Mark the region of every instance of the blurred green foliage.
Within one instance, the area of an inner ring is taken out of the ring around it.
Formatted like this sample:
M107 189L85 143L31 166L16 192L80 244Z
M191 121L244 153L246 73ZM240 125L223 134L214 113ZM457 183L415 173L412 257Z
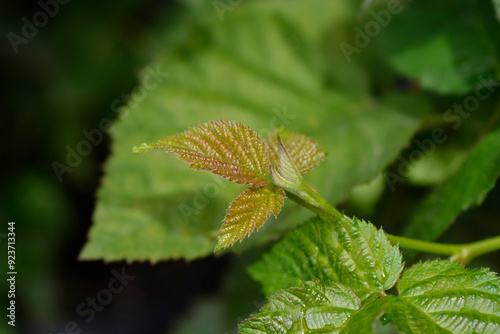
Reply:
M498 125L500 115L498 87L465 117L452 108L474 94L482 78L498 80L500 32L494 10L499 13L499 1L402 1L403 12L391 16L391 22L376 35L348 61L339 45L344 42L356 47L355 41L370 22L378 22L373 14L387 9L389 1L242 1L238 6L228 1L210 2L193 0L144 3L132 0L109 4L94 0L83 3L71 2L15 56L8 45L3 45L1 59L17 64L15 75L10 75L2 108L14 113L2 116L2 132L10 144L6 149L0 209L1 221L16 220L19 239L19 284L25 287L18 298L33 326L59 315L57 273L62 273L60 253L68 239L83 243L85 230L90 224L90 216L79 216L82 199L91 208L95 189L101 183L89 239L80 256L87 259L158 261L181 257L191 259L210 255L227 204L243 189L191 170L173 157L157 152L139 156L129 152L133 145L166 137L209 119L230 119L245 123L264 133L276 124L313 137L330 156L306 181L348 213L361 215L390 232L401 232L412 219L425 226L434 222L438 214L421 221L418 206L433 202L433 196L441 201L446 188L471 163L469 152ZM471 241L500 233L498 226L500 192L494 187L498 174L487 159L484 167L489 167L488 187L492 192L481 207L461 215L462 207L431 237L453 242ZM75 150L79 142L86 139L81 131L98 129L102 119L117 119L111 132L112 144L104 132L103 141L59 182L50 164L55 161L66 164L67 146ZM236 329L237 317L246 317L255 305L247 297L229 303L227 290L203 304L198 313L220 323L212 328ZM308 212L288 202L281 217L234 249L239 251L275 240L310 216ZM400 164L419 148L415 140L430 139L435 128L443 128L448 138L415 164ZM5 31L19 31L23 14L29 16L40 9L33 4L26 14L13 4L2 16ZM157 70L166 74L154 89L145 90L148 71ZM178 209L182 202L198 211L187 224ZM500 264L494 255L476 262L498 271ZM242 273L245 260L234 258L234 264L249 285L249 277ZM203 193L214 184L218 194L210 199ZM257 285L247 289L248 297L258 295ZM379 176L370 189L359 188ZM487 193L484 187L478 190L482 199ZM104 169L101 162L112 151ZM387 175L397 175L396 183Z

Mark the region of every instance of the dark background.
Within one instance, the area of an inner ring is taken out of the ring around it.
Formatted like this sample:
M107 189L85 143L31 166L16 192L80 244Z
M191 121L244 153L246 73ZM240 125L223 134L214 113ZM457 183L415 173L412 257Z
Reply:
M228 262L223 258L210 258L189 263L174 261L155 264L86 262L78 262L78 255L85 242L95 202L95 193L102 175L102 168L110 147L109 138L105 138L79 166L59 181L51 165L55 161L64 162L67 146L74 148L83 137L82 131L96 129L103 118L115 119L117 115L111 108L111 103L123 94L128 94L137 83L137 72L155 56L155 48L145 47L152 41L156 27L177 20L180 6L173 1L129 1L113 2L91 1L72 1L60 6L59 11L28 43L19 45L19 53L15 53L7 37L9 31L21 35L22 17L31 18L40 8L36 1L13 1L2 3L0 24L2 32L0 67L2 90L0 125L2 137L2 159L0 216L2 223L0 233L7 233L7 221L15 221L17 242L17 310L16 333L61 333L68 321L74 320L85 333L164 333L175 317L187 308L192 297L217 291L219 279ZM126 265L126 273L136 277L89 325L76 312L77 306L106 287L113 276L111 270L121 271ZM6 248L6 235L1 234L0 247ZM2 293L2 304L6 304L6 296ZM167 44L157 48L168 48Z

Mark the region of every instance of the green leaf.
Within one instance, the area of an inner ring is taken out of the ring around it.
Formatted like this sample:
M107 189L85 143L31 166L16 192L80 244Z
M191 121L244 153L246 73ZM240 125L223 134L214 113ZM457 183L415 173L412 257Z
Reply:
M249 184L255 186L261 186L267 183L266 177L269 173L269 164L266 151L266 147L255 131L247 126L237 122L225 121L211 122L202 124L176 136L171 137L155 142L134 147L134 152L145 152L154 149L162 149L179 154L180 158L189 163L191 168L197 170L208 170L229 180L242 184Z
M487 76L498 72L499 68L496 60L499 56L499 50L495 47L500 40L500 30L491 9L491 4L486 1L480 1L468 0L457 2L423 0L404 3L405 11L399 14L393 15L382 35L382 44L392 65L404 75L417 79L424 88L443 94L464 94L474 89L478 84L478 76Z
M264 139L275 127L282 126L316 139L330 158L317 166L314 172L307 174L308 182L332 203L342 200L354 185L369 181L391 162L408 142L419 125L419 118L379 104L370 96L351 97L346 91L340 93L326 88L324 72L313 59L328 60L322 51L325 34L330 29L336 30L343 21L350 3L342 1L332 3L316 0L310 2L273 0L249 2L226 14L222 23L216 13L190 25L191 34L184 37L182 45L169 45L169 53L163 55L142 73L140 86L144 94L122 110L123 118L114 124L112 134L112 152L106 164L88 241L81 253L81 259L156 261L174 258L194 259L211 254L216 244L217 234L227 206L241 191L239 187L212 175L188 169L184 163L157 151L139 155L130 153L130 148L139 143L157 140L187 130L190 126L214 120L228 119L249 125ZM291 205L282 209L280 224L267 224L249 240L233 248L248 247L278 238L286 231L311 216L308 212ZM344 59L330 66L346 66Z
M382 196L386 185L386 181L381 173L375 178L368 183L359 185L353 188L350 194L348 199L348 203L359 210L364 214L369 215L373 214L375 210L376 205Z
M216 251L229 246L242 239L247 235L251 234L255 228L260 229L272 213L276 218L282 207L286 196L284 190L269 183L268 185L256 188L256 187L249 188L240 194L230 205L219 235Z
M327 217L314 219L300 226L272 248L261 260L250 267L249 271L252 277L263 285L266 296L279 290L299 285L301 281L312 280L316 279L328 284L332 282L339 282L353 288L363 301L367 301L377 296L381 295L395 284L403 268L401 254L397 246L392 246L382 230L377 230L374 226L356 218L351 219L347 217L341 221L337 222Z
M460 213L471 207L481 204L487 194L494 186L500 174L500 128L488 135L476 145L457 172L445 181L442 185L438 187L420 204L406 230L406 235L420 239L431 240L438 238L456 219Z
M406 333L453 333L460 334L472 333L491 334L500 332L500 279L493 273L486 269L470 270L463 268L461 264L449 261L429 261L431 262L420 263L405 271L398 285L399 297L394 299L388 306L385 320L395 324L402 331Z
M341 284L333 283L327 286L319 282L305 282L303 288L293 288L269 297L269 303L264 306L259 313L244 322L240 327L242 333L251 334L265 333L269 334L330 333L339 333L342 327L361 306L360 300L351 289Z
M394 296L386 296L386 297L380 298L370 303L363 308L358 310L345 325L340 332L340 334L374 334L374 329L375 323L383 314L385 310L385 306Z
M404 333L411 334L427 333L440 334L452 334L454 333L438 326L434 319L427 317L426 313L420 310L405 299L397 298L390 304L390 313L384 316L383 320L384 324L389 322L396 325L398 329Z
M300 175L304 175L312 170L321 162L326 159L326 153L318 149L318 145L316 141L304 135L282 129L273 131L266 137L265 141L267 145L269 155L271 162L279 163L280 157L280 152L279 137L282 140L291 160L297 169Z

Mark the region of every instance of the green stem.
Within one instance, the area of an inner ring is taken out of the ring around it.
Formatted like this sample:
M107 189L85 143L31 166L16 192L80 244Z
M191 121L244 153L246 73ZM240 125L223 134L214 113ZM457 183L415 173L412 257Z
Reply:
M461 245L462 247L462 252L465 256L465 260L469 261L474 258L488 253L500 250L500 236L494 237L475 242L470 243Z
M428 253L438 254L451 256L451 260L461 262L465 264L477 257L488 253L500 250L500 236L490 238L475 242L462 244L446 244L417 240L405 237L396 236L387 234L387 236L392 243L399 243L400 247Z
M387 234L388 237L392 244L400 244L400 247L428 253L438 254L451 256L459 253L463 247L461 245L453 244L445 244L433 242L425 241L404 237Z
M477 257L495 251L500 250L500 236L495 237L475 242L463 244L447 244L425 241L404 237L387 234L390 241L394 244L399 244L400 247L417 251L450 256L453 261L461 262L465 264ZM308 187L301 187L300 191L287 190L287 197L301 205L311 210L319 215L326 215L331 216L338 221L344 218L344 215L333 207L323 198L312 190Z

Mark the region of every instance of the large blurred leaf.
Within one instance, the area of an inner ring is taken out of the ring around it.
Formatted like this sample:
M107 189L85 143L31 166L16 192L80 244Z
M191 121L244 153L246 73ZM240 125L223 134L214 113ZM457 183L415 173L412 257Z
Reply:
M322 1L272 1L266 2L244 3L233 11L225 13L224 22L215 16L192 28L193 36L143 72L143 95L124 109L124 118L113 127L113 154L107 163L89 240L81 254L82 259L131 260L156 260L182 257L191 259L211 254L215 245L216 235L228 203L244 188L213 178L206 173L189 170L185 164L159 151L135 156L129 152L133 146L173 135L199 123L219 119L235 120L253 127L263 139L273 127L281 125L314 138L330 157L308 176L308 181L332 202L342 199L355 184L368 181L390 162L409 140L418 125L417 118L401 115L392 109L375 103L368 97L360 100L325 90L322 74L314 60L320 55L319 40L328 27L334 27L346 12L345 2L326 3ZM286 230L303 220L309 214L287 204L279 222L270 222L258 233L242 243L244 247L278 237ZM169 74L151 75L155 71Z
M469 0L457 2L452 2L444 0L422 0L420 1L404 2L405 12L393 15L390 23L383 32L383 45L390 61L397 70L409 77L418 79L422 86L433 91L444 94L459 94L468 92L478 85L477 78L481 75L496 73L500 70L496 60L499 55L500 27L495 19L490 3L486 1L477 1Z
M415 265L404 273L398 285L399 297L391 300L384 319L397 325L400 330L406 333L474 333L491 334L500 332L500 310L499 306L500 294L500 280L495 274L485 269L469 270L463 268L461 264L448 261L432 261Z
M421 186L432 186L437 185L445 181L450 175L454 174L463 163L467 155L465 150L452 147L442 147L438 146L435 151L424 156L410 165L406 176L410 183Z
M437 188L421 203L406 230L406 235L422 239L430 240L438 238L456 219L460 213L469 208L481 204L486 195L494 186L500 174L500 128L484 138L472 151L458 171Z
M329 218L319 218L302 225L273 247L271 251L249 269L252 277L262 284L266 295L270 294L283 289L299 285L301 281L312 280L316 279L326 283L333 282L339 282L352 288L360 297L362 301L380 295L395 284L403 268L401 254L397 246L392 246L382 230L378 230L372 225L359 220L346 218L341 221L334 221Z

